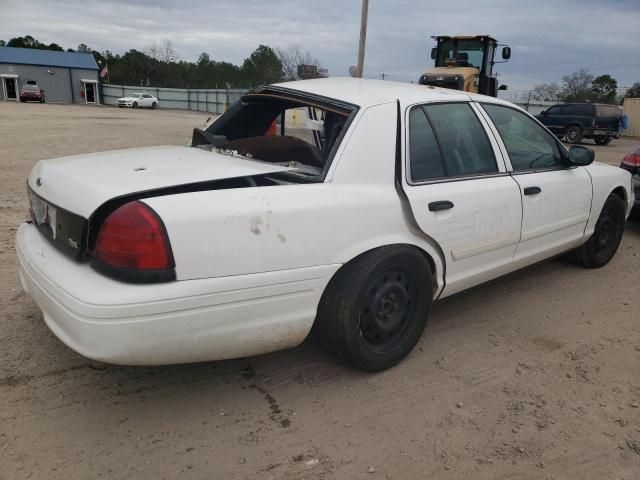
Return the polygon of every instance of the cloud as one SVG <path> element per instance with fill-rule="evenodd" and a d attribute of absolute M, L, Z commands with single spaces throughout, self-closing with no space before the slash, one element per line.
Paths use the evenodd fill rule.
<path fill-rule="evenodd" d="M 633 0 L 498 1 L 459 0 L 455 2 L 402 0 L 370 0 L 365 76 L 377 78 L 384 72 L 392 79 L 404 81 L 416 80 L 431 63 L 428 53 L 433 44 L 432 34 L 489 34 L 512 47 L 512 59 L 506 64 L 496 66 L 501 81 L 510 85 L 510 89 L 525 89 L 542 82 L 561 81 L 561 76 L 585 67 L 595 75 L 609 73 L 623 86 L 640 80 L 640 63 L 637 58 L 640 47 L 640 37 L 633 34 L 640 23 L 640 2 Z M 192 0 L 185 2 L 170 0 L 138 1 L 114 0 L 19 0 L 0 0 L 0 31 L 5 39 L 29 34 L 46 43 L 55 42 L 69 48 L 83 42 L 96 49 L 123 52 L 131 48 L 143 49 L 152 43 L 170 38 L 182 58 L 193 61 L 204 50 L 214 59 L 240 64 L 258 45 L 283 46 L 294 43 L 318 57 L 332 75 L 346 75 L 350 66 L 356 62 L 361 4 L 359 0 L 325 0 L 318 2 L 299 0 Z"/>

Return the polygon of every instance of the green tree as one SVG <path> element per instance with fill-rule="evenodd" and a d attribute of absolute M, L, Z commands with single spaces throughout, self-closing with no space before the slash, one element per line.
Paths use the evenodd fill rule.
<path fill-rule="evenodd" d="M 593 95 L 595 101 L 603 103 L 615 103 L 617 88 L 617 81 L 609 75 L 605 74 L 595 78 L 592 83 L 591 88 Z"/>
<path fill-rule="evenodd" d="M 211 61 L 209 54 L 205 52 L 202 52 L 199 56 L 197 61 L 197 65 L 200 66 L 208 65 L 212 62 Z"/>
<path fill-rule="evenodd" d="M 257 49 L 244 61 L 242 68 L 245 77 L 252 86 L 277 82 L 282 80 L 282 64 L 273 49 L 264 45 L 259 45 Z"/>
<path fill-rule="evenodd" d="M 6 41 L 4 40 L 0 40 L 0 46 L 6 46 Z"/>
<path fill-rule="evenodd" d="M 625 93 L 624 98 L 640 98 L 640 82 L 635 82 Z"/>

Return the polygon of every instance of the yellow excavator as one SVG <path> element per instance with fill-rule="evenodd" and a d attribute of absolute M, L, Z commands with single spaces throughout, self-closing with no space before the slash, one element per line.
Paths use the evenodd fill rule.
<path fill-rule="evenodd" d="M 497 40 L 488 35 L 479 35 L 475 36 L 432 36 L 438 45 L 431 50 L 431 57 L 435 62 L 435 66 L 424 72 L 419 79 L 419 84 L 448 88 L 497 97 L 498 90 L 506 90 L 507 86 L 503 84 L 499 86 L 497 77 L 493 72 L 493 66 L 497 63 L 504 63 L 511 57 L 511 48 L 507 45 L 498 44 Z M 496 50 L 502 46 L 502 61 L 495 61 Z"/>

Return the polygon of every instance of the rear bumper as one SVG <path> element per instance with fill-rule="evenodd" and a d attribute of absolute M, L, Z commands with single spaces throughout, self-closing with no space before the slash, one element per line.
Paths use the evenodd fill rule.
<path fill-rule="evenodd" d="M 255 355 L 294 346 L 303 341 L 312 326 L 319 301 L 325 286 L 339 265 L 332 265 L 238 276 L 178 281 L 164 284 L 144 285 L 125 284 L 102 276 L 87 265 L 74 262 L 52 247 L 33 225 L 25 224 L 18 229 L 16 247 L 20 264 L 20 278 L 24 289 L 37 303 L 49 328 L 68 346 L 82 355 L 103 362 L 128 365 L 154 365 L 215 360 Z"/>

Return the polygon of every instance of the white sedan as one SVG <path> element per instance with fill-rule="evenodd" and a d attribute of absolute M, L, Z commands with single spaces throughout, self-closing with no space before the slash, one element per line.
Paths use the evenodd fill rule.
<path fill-rule="evenodd" d="M 146 93 L 133 93 L 128 95 L 117 100 L 117 107 L 144 108 L 149 108 L 154 109 L 158 107 L 159 103 L 158 99 L 150 94 Z"/>
<path fill-rule="evenodd" d="M 203 131 L 195 128 L 191 147 L 163 146 L 66 157 L 38 162 L 27 179 L 32 219 L 17 230 L 17 246 L 22 284 L 43 311 L 45 322 L 65 344 L 85 356 L 108 363 L 142 365 L 203 361 L 254 355 L 294 346 L 305 340 L 313 327 L 322 342 L 341 359 L 366 370 L 389 369 L 409 353 L 422 334 L 433 302 L 533 263 L 568 251 L 579 264 L 590 268 L 604 266 L 616 252 L 634 200 L 630 173 L 616 167 L 593 163 L 593 151 L 580 145 L 567 149 L 531 115 L 506 101 L 462 92 L 384 81 L 332 78 L 265 86 L 251 91 Z"/>

